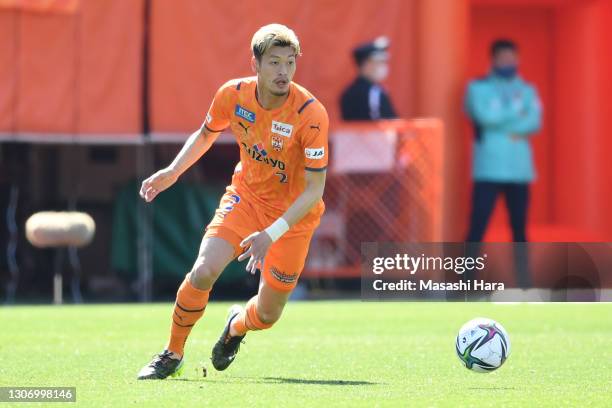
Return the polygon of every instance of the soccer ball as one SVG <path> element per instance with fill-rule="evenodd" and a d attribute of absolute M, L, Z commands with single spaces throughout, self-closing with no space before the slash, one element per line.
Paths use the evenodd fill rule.
<path fill-rule="evenodd" d="M 497 322 L 491 319 L 485 318 L 476 318 L 464 324 L 459 331 L 456 340 L 456 351 L 457 355 L 466 368 L 478 372 L 488 372 L 493 371 L 500 367 L 506 360 L 510 354 L 510 341 L 506 330 Z"/>

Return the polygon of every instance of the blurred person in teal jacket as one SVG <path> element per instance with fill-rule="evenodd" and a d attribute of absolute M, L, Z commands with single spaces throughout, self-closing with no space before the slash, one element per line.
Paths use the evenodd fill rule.
<path fill-rule="evenodd" d="M 466 110 L 474 126 L 475 136 L 473 152 L 473 173 L 474 185 L 470 226 L 467 238 L 467 242 L 480 242 L 483 237 L 498 195 L 503 192 L 509 213 L 514 242 L 526 242 L 526 224 L 529 196 L 529 184 L 536 178 L 530 142 L 530 137 L 540 129 L 542 109 L 536 89 L 518 75 L 518 50 L 516 44 L 509 40 L 500 39 L 495 41 L 491 46 L 492 69 L 489 75 L 480 79 L 472 80 L 468 85 L 466 99 Z"/>

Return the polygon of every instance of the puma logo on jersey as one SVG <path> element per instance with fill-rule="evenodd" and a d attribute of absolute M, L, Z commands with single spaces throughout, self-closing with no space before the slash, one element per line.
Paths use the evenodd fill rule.
<path fill-rule="evenodd" d="M 290 137 L 292 133 L 293 127 L 292 125 L 280 122 L 274 121 L 272 121 L 271 132 L 277 134 L 282 135 L 280 136 Z"/>
<path fill-rule="evenodd" d="M 323 158 L 325 154 L 324 150 L 324 146 L 319 148 L 306 148 L 305 151 L 305 157 L 308 159 L 319 159 Z"/>
<path fill-rule="evenodd" d="M 251 126 L 247 126 L 242 123 L 243 122 L 238 122 L 238 123 L 244 130 L 246 135 L 248 135 L 248 130 L 250 127 Z"/>

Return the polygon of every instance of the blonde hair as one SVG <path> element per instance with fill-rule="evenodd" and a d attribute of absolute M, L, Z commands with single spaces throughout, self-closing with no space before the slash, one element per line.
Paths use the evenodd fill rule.
<path fill-rule="evenodd" d="M 301 55 L 299 40 L 293 30 L 282 24 L 270 24 L 260 28 L 253 36 L 251 43 L 251 48 L 256 59 L 260 60 L 267 50 L 273 46 L 279 46 L 284 47 L 289 46 L 293 48 L 297 56 Z"/>

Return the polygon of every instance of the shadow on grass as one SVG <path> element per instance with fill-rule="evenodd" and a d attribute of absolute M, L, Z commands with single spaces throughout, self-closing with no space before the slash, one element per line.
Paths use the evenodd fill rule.
<path fill-rule="evenodd" d="M 343 386 L 350 385 L 348 386 L 363 385 L 377 385 L 381 383 L 367 381 L 345 380 L 316 380 L 295 378 L 277 377 L 264 377 L 261 382 L 270 383 L 298 384 L 326 385 L 338 385 Z"/>
<path fill-rule="evenodd" d="M 277 384 L 294 384 L 317 385 L 348 386 L 375 385 L 379 385 L 383 383 L 366 381 L 352 380 L 322 380 L 280 377 L 267 377 L 259 378 L 247 377 L 207 378 L 202 377 L 200 378 L 181 378 L 173 379 L 170 381 L 200 382 L 223 383 L 254 383 Z"/>

